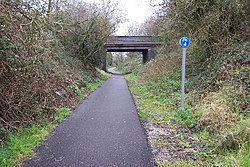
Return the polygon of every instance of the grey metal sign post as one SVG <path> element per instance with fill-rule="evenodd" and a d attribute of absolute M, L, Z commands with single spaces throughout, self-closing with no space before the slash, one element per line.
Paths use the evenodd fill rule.
<path fill-rule="evenodd" d="M 181 103 L 180 108 L 183 109 L 184 109 L 184 103 L 185 87 L 185 75 L 186 71 L 185 73 L 186 55 L 186 50 L 190 43 L 190 40 L 186 37 L 182 37 L 184 38 L 181 38 L 179 42 L 182 47 L 182 76 L 181 91 Z"/>

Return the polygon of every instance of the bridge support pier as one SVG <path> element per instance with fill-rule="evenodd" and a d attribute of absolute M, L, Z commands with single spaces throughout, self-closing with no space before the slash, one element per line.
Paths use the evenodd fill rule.
<path fill-rule="evenodd" d="M 106 61 L 107 52 L 106 48 L 103 48 L 101 53 L 102 55 L 101 54 L 102 58 L 102 65 L 101 69 L 106 72 L 107 72 L 106 62 L 107 60 Z"/>
<path fill-rule="evenodd" d="M 148 50 L 144 50 L 142 51 L 143 59 L 142 60 L 143 64 L 147 63 L 149 61 L 149 57 Z"/>
<path fill-rule="evenodd" d="M 144 64 L 150 61 L 150 60 L 155 58 L 157 53 L 156 48 L 151 48 L 147 50 L 143 50 L 142 52 L 143 58 L 143 64 Z"/>

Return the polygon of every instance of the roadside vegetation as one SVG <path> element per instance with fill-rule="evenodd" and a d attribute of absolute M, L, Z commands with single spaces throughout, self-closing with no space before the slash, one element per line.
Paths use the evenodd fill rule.
<path fill-rule="evenodd" d="M 53 122 L 48 123 L 48 122 L 38 125 L 33 125 L 32 127 L 19 129 L 18 134 L 17 132 L 13 132 L 9 133 L 5 143 L 1 148 L 0 157 L 1 166 L 15 166 L 20 165 L 20 164 L 24 159 L 33 154 L 34 148 L 35 148 L 46 138 L 53 128 L 54 127 L 67 116 L 71 113 L 69 108 L 62 108 L 57 111 L 53 119 Z"/>
<path fill-rule="evenodd" d="M 0 166 L 17 166 L 21 164 L 23 160 L 33 155 L 35 148 L 39 146 L 48 136 L 54 129 L 60 123 L 68 116 L 73 112 L 73 108 L 58 108 L 55 112 L 49 119 L 49 121 L 44 121 L 33 125 L 27 128 L 22 127 L 17 131 L 9 132 L 6 136 L 5 142 L 1 143 L 0 158 Z M 103 82 L 110 76 L 102 71 L 101 75 L 97 80 L 97 81 L 93 83 L 89 83 L 86 87 L 79 90 L 78 88 L 73 88 L 72 90 L 82 101 L 93 91 L 103 84 Z"/>
<path fill-rule="evenodd" d="M 250 139 L 249 76 L 250 72 L 249 63 L 250 54 L 249 27 L 249 1 L 233 1 L 217 0 L 197 1 L 190 0 L 186 1 L 165 1 L 161 4 L 156 4 L 158 11 L 153 19 L 147 21 L 156 23 L 154 28 L 150 23 L 148 28 L 141 30 L 146 34 L 155 34 L 156 29 L 161 39 L 163 46 L 159 50 L 157 58 L 145 65 L 141 65 L 138 57 L 128 58 L 118 67 L 126 72 L 131 71 L 134 72 L 126 76 L 129 82 L 129 87 L 134 96 L 138 109 L 138 113 L 142 120 L 148 134 L 149 142 L 153 149 L 153 153 L 158 166 L 243 166 L 245 167 L 250 166 Z M 185 110 L 180 110 L 181 64 L 181 48 L 178 43 L 179 39 L 183 36 L 190 37 L 191 41 L 190 47 L 187 50 L 187 65 L 185 105 Z"/>
<path fill-rule="evenodd" d="M 96 89 L 103 81 L 107 79 L 108 75 L 100 71 L 101 61 L 100 51 L 107 37 L 114 32 L 121 19 L 113 4 L 109 2 L 104 2 L 100 5 L 74 1 L 74 3 L 62 0 L 33 0 L 29 1 L 23 0 L 1 0 L 0 5 L 0 97 L 0 166 L 16 166 L 26 157 L 32 155 L 32 150 L 41 143 L 44 139 L 58 123 L 71 113 L 72 109 L 92 91 Z"/>

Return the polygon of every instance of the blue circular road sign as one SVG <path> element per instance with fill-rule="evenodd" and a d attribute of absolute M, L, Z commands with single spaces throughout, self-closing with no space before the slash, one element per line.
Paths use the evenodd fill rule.
<path fill-rule="evenodd" d="M 179 41 L 180 45 L 184 48 L 187 48 L 189 46 L 190 42 L 190 40 L 186 37 L 182 37 Z"/>

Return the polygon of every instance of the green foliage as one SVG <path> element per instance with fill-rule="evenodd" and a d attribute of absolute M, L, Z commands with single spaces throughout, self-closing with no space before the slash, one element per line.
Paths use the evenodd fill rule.
<path fill-rule="evenodd" d="M 113 64 L 113 57 L 111 53 L 107 53 L 107 64 L 110 66 L 114 65 Z"/>
<path fill-rule="evenodd" d="M 199 118 L 196 113 L 194 113 L 189 109 L 183 110 L 179 109 L 180 101 L 180 83 L 179 79 L 180 75 L 180 72 L 175 72 L 165 76 L 158 77 L 153 80 L 144 82 L 143 85 L 137 83 L 135 75 L 131 74 L 125 77 L 129 80 L 129 86 L 133 93 L 137 95 L 142 98 L 137 101 L 139 110 L 139 116 L 143 119 L 147 119 L 152 121 L 156 123 L 163 123 L 168 124 L 177 123 L 181 126 L 188 127 L 193 127 L 197 122 Z"/>
<path fill-rule="evenodd" d="M 61 108 L 60 110 L 59 108 L 53 118 L 53 122 L 49 123 L 45 123 L 38 125 L 33 125 L 32 127 L 28 128 L 23 128 L 21 129 L 17 132 L 12 132 L 8 134 L 6 139 L 5 142 L 1 143 L 0 152 L 0 166 L 4 166 L 13 167 L 18 165 L 26 158 L 33 155 L 34 151 L 34 147 L 35 149 L 47 136 L 53 129 L 57 124 L 64 120 L 67 116 L 71 114 L 71 113 L 70 109 L 66 108 Z"/>
<path fill-rule="evenodd" d="M 250 145 L 249 140 L 247 143 L 243 144 L 241 149 L 239 150 L 241 151 L 232 151 L 224 156 L 219 156 L 221 157 L 217 158 L 214 164 L 214 166 L 223 167 L 221 166 L 230 167 L 236 167 L 234 166 L 241 167 L 246 167 L 250 165 Z"/>
<path fill-rule="evenodd" d="M 78 97 L 80 93 L 79 92 L 78 88 L 75 86 L 71 86 L 71 88 L 72 92 L 74 92 Z"/>
<path fill-rule="evenodd" d="M 144 112 L 138 112 L 139 117 L 143 120 L 146 120 L 147 116 L 148 115 Z"/>
<path fill-rule="evenodd" d="M 91 66 L 97 66 L 101 65 L 101 56 L 98 55 L 102 54 L 100 52 L 104 44 L 104 42 L 109 35 L 110 32 L 108 31 L 109 32 L 102 31 L 106 23 L 102 23 L 104 22 L 96 16 L 94 16 L 89 22 L 87 26 L 86 25 L 86 30 L 82 35 L 82 37 L 79 42 L 81 43 L 80 46 L 77 56 L 85 63 Z"/>
<path fill-rule="evenodd" d="M 57 10 L 52 10 L 46 15 L 45 8 L 48 8 L 47 4 L 39 1 L 16 1 L 1 0 L 0 5 L 1 14 L 0 28 L 0 90 L 1 94 L 0 99 L 0 127 L 4 131 L 11 130 L 18 130 L 21 126 L 28 127 L 39 122 L 48 121 L 55 113 L 55 108 L 60 108 L 64 106 L 72 106 L 76 104 L 78 100 L 84 98 L 89 91 L 80 91 L 77 84 L 80 80 L 90 86 L 99 76 L 95 67 L 99 67 L 101 63 L 101 56 L 99 56 L 99 52 L 109 34 L 113 32 L 116 25 L 119 21 L 118 17 L 112 17 L 117 10 L 111 10 L 112 6 L 95 7 L 85 3 L 72 4 L 61 1 L 56 4 L 52 8 Z M 87 88 L 92 90 L 97 87 Z"/>
<path fill-rule="evenodd" d="M 169 45 L 176 45 L 176 43 L 181 36 L 187 36 L 191 39 L 192 43 L 190 46 L 192 54 L 192 56 L 195 56 L 196 61 L 204 61 L 207 59 L 214 59 L 217 57 L 216 53 L 222 51 L 224 47 L 233 41 L 241 40 L 242 37 L 244 37 L 244 29 L 247 25 L 247 13 L 249 6 L 247 1 L 221 0 L 201 0 L 186 0 L 176 1 L 173 0 L 166 2 L 168 7 L 165 17 L 163 25 L 162 37 L 168 48 L 169 48 Z"/>
<path fill-rule="evenodd" d="M 19 45 L 14 45 L 9 43 L 10 39 L 8 37 L 4 36 L 0 38 L 0 49 L 1 51 L 12 50 L 20 49 L 22 47 Z M 1 58 L 2 60 L 2 57 Z"/>
<path fill-rule="evenodd" d="M 143 116 L 146 120 L 160 125 L 169 124 L 186 128 L 190 128 L 194 131 L 197 138 L 203 142 L 206 149 L 202 150 L 198 154 L 205 158 L 208 166 L 249 166 L 249 92 L 249 56 L 250 51 L 248 25 L 249 1 L 219 0 L 181 0 L 179 1 L 172 0 L 168 1 L 164 1 L 159 7 L 157 18 L 157 26 L 160 30 L 161 39 L 164 45 L 159 56 L 145 66 L 136 66 L 134 73 L 127 77 L 130 84 L 130 90 L 136 95 L 139 114 Z M 185 111 L 179 110 L 181 67 L 181 49 L 177 41 L 183 36 L 188 36 L 191 40 L 191 44 L 187 51 L 187 76 L 185 102 Z M 177 163 L 165 164 L 171 166 L 182 166 Z M 184 161 L 183 166 L 190 165 Z M 183 141 L 184 146 L 187 142 Z"/>
<path fill-rule="evenodd" d="M 194 127 L 195 124 L 196 126 L 197 120 L 195 120 L 193 112 L 189 109 L 184 109 L 186 110 L 180 109 L 176 111 L 174 117 L 175 115 L 176 121 L 177 119 L 178 124 L 183 125 L 189 127 Z"/>
<path fill-rule="evenodd" d="M 124 74 L 132 72 L 142 64 L 142 53 L 132 52 L 127 54 L 128 57 L 127 57 L 120 62 L 118 60 L 114 60 L 114 63 L 118 64 L 117 65 L 117 70 L 122 73 Z"/>
<path fill-rule="evenodd" d="M 180 162 L 170 163 L 166 163 L 160 164 L 157 166 L 162 167 L 200 167 L 201 165 L 199 163 L 191 161 L 178 161 Z"/>
<path fill-rule="evenodd" d="M 64 120 L 64 118 L 65 118 L 71 114 L 71 110 L 68 108 L 62 108 L 58 110 L 54 117 L 54 120 L 58 122 L 60 122 Z"/>
<path fill-rule="evenodd" d="M 22 128 L 20 129 L 16 132 L 9 132 L 5 130 L 7 129 L 2 129 L 0 130 L 1 134 L 5 133 L 6 134 L 6 138 L 3 143 L 2 141 L 0 144 L 0 166 L 16 166 L 18 165 L 24 160 L 28 157 L 32 156 L 34 152 L 34 150 L 47 136 L 53 129 L 55 127 L 61 122 L 68 116 L 71 114 L 71 110 L 68 108 L 61 108 L 56 110 L 54 114 L 49 118 L 51 120 L 44 123 L 37 124 L 32 126 L 28 128 Z M 92 91 L 101 85 L 110 75 L 107 74 L 102 72 L 100 78 L 102 79 L 99 79 L 94 83 L 89 82 L 88 84 L 93 85 L 87 90 L 81 90 L 81 92 L 78 88 L 74 87 L 71 87 L 71 88 L 82 96 L 85 95 L 81 99 L 86 97 L 85 94 L 87 94 L 86 92 Z"/>
<path fill-rule="evenodd" d="M 247 41 L 236 46 L 227 48 L 225 52 L 221 53 L 222 57 L 209 66 L 206 66 L 206 71 L 196 71 L 190 66 L 187 67 L 188 74 L 187 79 L 187 89 L 185 110 L 179 110 L 180 86 L 180 71 L 166 67 L 168 71 L 157 73 L 157 70 L 150 75 L 145 71 L 149 71 L 154 68 L 156 69 L 160 67 L 157 60 L 136 69 L 134 73 L 126 76 L 129 81 L 129 87 L 133 94 L 135 94 L 139 112 L 139 116 L 143 119 L 160 125 L 169 124 L 182 127 L 191 128 L 195 133 L 196 138 L 203 142 L 207 149 L 201 150 L 197 154 L 206 159 L 206 164 L 218 166 L 243 166 L 248 164 L 249 155 L 247 151 L 249 150 L 249 119 L 249 96 L 246 90 L 248 83 L 246 75 L 249 71 L 248 62 L 249 55 L 247 50 L 249 45 Z M 179 163 L 169 164 L 174 166 Z M 198 75 L 202 78 L 197 79 Z"/>
<path fill-rule="evenodd" d="M 49 131 L 51 131 L 52 127 L 52 125 L 48 124 L 45 125 L 41 126 L 32 126 L 31 128 L 18 130 L 20 131 L 18 132 L 13 132 L 9 134 L 8 135 L 5 143 L 1 145 L 0 152 L 0 166 L 6 166 L 13 167 L 19 164 L 25 158 L 32 155 L 33 153 L 33 149 L 36 147 L 43 141 L 44 137 L 48 135 Z"/>

